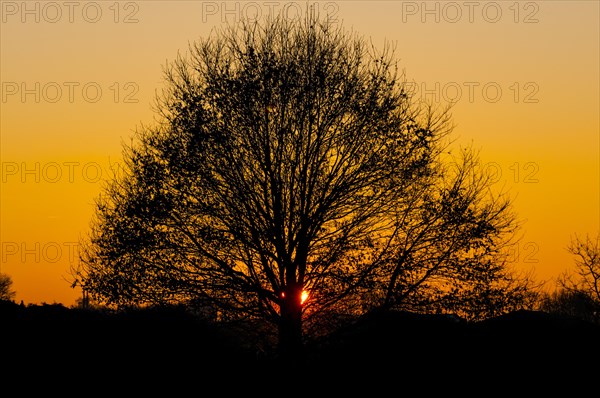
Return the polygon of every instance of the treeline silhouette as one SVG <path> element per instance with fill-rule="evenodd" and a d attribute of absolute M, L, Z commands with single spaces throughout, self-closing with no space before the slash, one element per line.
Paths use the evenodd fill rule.
<path fill-rule="evenodd" d="M 0 305 L 0 316 L 4 345 L 13 348 L 4 352 L 3 366 L 31 375 L 67 376 L 75 382 L 91 382 L 100 378 L 105 386 L 121 381 L 133 382 L 137 380 L 147 388 L 167 381 L 181 387 L 191 380 L 210 382 L 214 376 L 231 378 L 233 384 L 220 386 L 224 389 L 241 386 L 234 381 L 255 380 L 254 387 L 269 385 L 269 381 L 259 376 L 283 374 L 275 350 L 270 351 L 264 340 L 270 331 L 260 330 L 259 324 L 228 324 L 212 320 L 179 306 L 141 308 L 116 311 L 99 308 L 66 307 L 61 304 L 21 305 L 4 300 Z M 307 342 L 304 360 L 297 369 L 304 373 L 305 383 L 326 383 L 337 388 L 351 388 L 354 383 L 370 383 L 379 379 L 379 386 L 401 380 L 407 385 L 418 384 L 420 380 L 460 380 L 465 377 L 480 383 L 509 383 L 534 376 L 556 378 L 564 382 L 588 373 L 598 375 L 600 352 L 600 325 L 577 318 L 537 311 L 519 311 L 477 322 L 470 322 L 455 316 L 384 311 L 354 320 L 335 332 Z"/>

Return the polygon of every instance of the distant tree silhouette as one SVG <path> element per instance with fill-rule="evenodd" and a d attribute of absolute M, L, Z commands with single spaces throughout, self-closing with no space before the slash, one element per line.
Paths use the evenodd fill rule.
<path fill-rule="evenodd" d="M 571 291 L 584 291 L 595 300 L 600 302 L 600 233 L 594 238 L 587 234 L 584 239 L 577 236 L 572 239 L 567 248 L 568 252 L 574 256 L 575 270 L 573 273 L 569 272 L 563 273 L 558 281 L 559 285 L 566 290 Z"/>
<path fill-rule="evenodd" d="M 580 317 L 591 317 L 600 323 L 600 233 L 594 238 L 587 234 L 584 239 L 578 236 L 573 237 L 567 247 L 567 251 L 574 256 L 575 267 L 574 271 L 566 271 L 560 275 L 557 281 L 560 293 L 555 296 L 555 306 L 560 302 L 559 308 L 563 311 L 567 311 L 566 307 L 571 306 L 569 311 L 574 312 Z"/>
<path fill-rule="evenodd" d="M 16 291 L 12 290 L 13 283 L 12 279 L 9 275 L 4 273 L 0 273 L 0 300 L 7 301 L 13 301 L 16 295 Z"/>
<path fill-rule="evenodd" d="M 84 290 L 81 297 L 77 298 L 71 308 L 86 310 L 100 310 L 105 309 L 103 305 L 91 298 L 90 299 L 89 293 Z"/>
<path fill-rule="evenodd" d="M 510 273 L 503 250 L 513 239 L 518 228 L 509 197 L 495 189 L 480 165 L 476 152 L 467 147 L 449 154 L 451 123 L 448 109 L 436 109 L 413 98 L 397 68 L 390 45 L 378 51 L 367 40 L 312 15 L 297 21 L 276 17 L 260 22 L 245 22 L 215 31 L 212 36 L 191 44 L 187 53 L 165 67 L 166 89 L 157 99 L 159 124 L 140 128 L 130 144 L 124 146 L 125 170 L 109 182 L 99 199 L 89 238 L 83 243 L 80 266 L 72 271 L 76 282 L 98 300 L 111 305 L 199 302 L 219 308 L 219 319 L 263 319 L 278 327 L 280 353 L 287 359 L 301 355 L 304 333 L 311 333 L 330 319 L 332 314 L 360 314 L 385 308 L 461 312 L 476 317 L 522 305 L 528 281 Z"/>
<path fill-rule="evenodd" d="M 540 300 L 540 310 L 548 313 L 557 314 L 580 319 L 591 322 L 600 322 L 600 320 L 597 315 L 600 308 L 597 303 L 588 293 L 580 291 L 564 289 L 560 288 L 555 291 L 542 296 Z"/>

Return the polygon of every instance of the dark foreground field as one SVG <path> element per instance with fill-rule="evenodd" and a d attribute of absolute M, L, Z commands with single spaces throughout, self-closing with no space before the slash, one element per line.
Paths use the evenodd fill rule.
<path fill-rule="evenodd" d="M 177 310 L 136 311 L 125 314 L 114 314 L 66 308 L 60 305 L 20 306 L 13 303 L 2 303 L 0 314 L 2 354 L 2 377 L 5 383 L 15 383 L 22 390 L 43 388 L 45 392 L 66 390 L 88 391 L 82 395 L 141 396 L 218 396 L 235 391 L 244 392 L 259 391 L 268 396 L 285 396 L 288 390 L 298 396 L 332 395 L 385 396 L 375 391 L 392 391 L 391 396 L 438 396 L 441 391 L 461 392 L 463 396 L 499 396 L 529 388 L 532 396 L 540 396 L 543 391 L 579 396 L 593 396 L 600 391 L 600 325 L 538 312 L 520 311 L 473 324 L 453 317 L 392 312 L 362 319 L 326 338 L 307 344 L 305 362 L 290 372 L 260 344 L 261 333 L 232 326 L 218 326 Z M 575 391 L 589 391 L 584 395 L 578 395 Z"/>

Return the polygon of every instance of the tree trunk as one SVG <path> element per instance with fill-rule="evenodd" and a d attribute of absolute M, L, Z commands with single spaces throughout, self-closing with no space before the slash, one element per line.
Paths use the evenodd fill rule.
<path fill-rule="evenodd" d="M 286 363 L 292 365 L 298 365 L 302 362 L 303 356 L 302 325 L 302 312 L 301 297 L 302 289 L 295 286 L 288 286 L 284 292 L 280 309 L 279 336 L 279 352 L 282 360 Z"/>

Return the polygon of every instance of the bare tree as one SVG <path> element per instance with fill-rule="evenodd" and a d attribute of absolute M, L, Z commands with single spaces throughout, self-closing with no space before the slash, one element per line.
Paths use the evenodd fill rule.
<path fill-rule="evenodd" d="M 574 256 L 575 269 L 572 271 L 566 271 L 560 275 L 557 281 L 558 287 L 563 292 L 555 297 L 561 301 L 563 307 L 570 303 L 575 307 L 571 310 L 581 314 L 583 308 L 587 308 L 587 310 L 593 318 L 600 321 L 600 233 L 595 238 L 587 234 L 584 239 L 578 236 L 573 237 L 567 247 L 567 251 Z"/>
<path fill-rule="evenodd" d="M 499 310 L 518 303 L 523 282 L 510 276 L 500 249 L 511 240 L 517 227 L 507 196 L 495 191 L 478 166 L 477 156 L 469 149 L 462 150 L 453 167 L 446 162 L 451 129 L 450 114 L 414 100 L 395 64 L 393 49 L 386 45 L 380 52 L 360 36 L 311 15 L 295 22 L 284 18 L 232 25 L 190 45 L 189 51 L 165 67 L 166 89 L 157 101 L 158 125 L 140 128 L 130 145 L 124 146 L 125 171 L 108 183 L 98 202 L 89 238 L 83 245 L 81 266 L 73 271 L 75 281 L 97 300 L 114 305 L 191 302 L 218 307 L 222 319 L 261 319 L 277 325 L 281 354 L 292 359 L 301 354 L 305 327 L 317 325 L 331 313 L 360 314 L 382 308 L 434 308 L 438 311 L 485 307 Z"/>
<path fill-rule="evenodd" d="M 575 268 L 574 273 L 564 273 L 559 280 L 559 284 L 564 290 L 585 292 L 595 300 L 600 302 L 600 233 L 594 238 L 587 234 L 584 239 L 577 236 L 573 238 L 567 248 L 568 252 L 574 256 Z"/>
<path fill-rule="evenodd" d="M 568 317 L 577 318 L 590 322 L 600 322 L 600 305 L 589 293 L 576 290 L 569 290 L 562 288 L 556 289 L 558 290 L 541 295 L 539 302 L 539 309 L 542 311 Z"/>
<path fill-rule="evenodd" d="M 11 301 L 15 299 L 16 293 L 12 288 L 13 284 L 12 278 L 8 274 L 0 273 L 0 301 Z"/>

